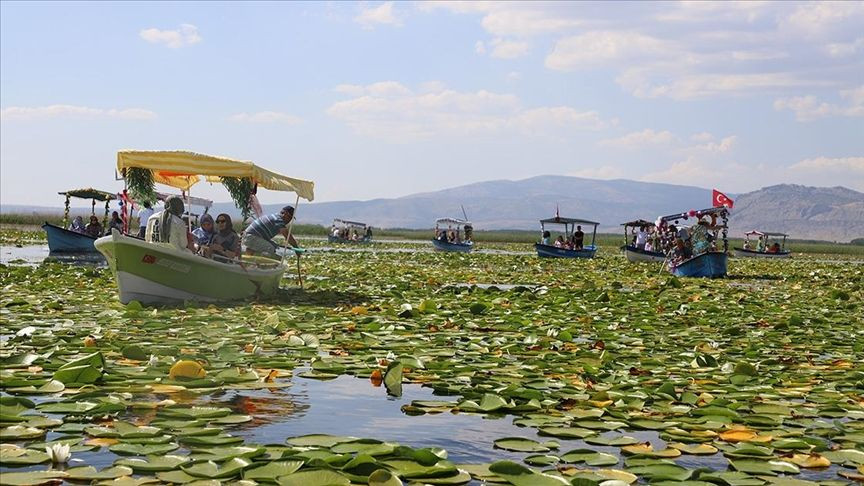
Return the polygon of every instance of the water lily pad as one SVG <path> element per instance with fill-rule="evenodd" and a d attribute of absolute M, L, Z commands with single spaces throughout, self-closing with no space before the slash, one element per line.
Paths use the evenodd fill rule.
<path fill-rule="evenodd" d="M 511 461 L 498 461 L 488 466 L 489 471 L 504 479 L 514 486 L 555 486 L 570 485 L 571 483 L 563 478 L 542 473 L 531 469 Z"/>
<path fill-rule="evenodd" d="M 121 477 L 131 475 L 133 471 L 131 468 L 123 466 L 116 466 L 98 470 L 92 466 L 71 467 L 65 471 L 67 474 L 66 478 L 72 480 L 86 480 L 109 479 L 113 479 Z"/>
<path fill-rule="evenodd" d="M 274 461 L 262 466 L 256 467 L 251 467 L 243 471 L 243 478 L 253 480 L 268 480 L 272 481 L 282 476 L 286 476 L 294 473 L 304 464 L 303 461 Z"/>
<path fill-rule="evenodd" d="M 57 479 L 65 478 L 68 475 L 62 471 L 51 470 L 47 471 L 12 472 L 4 472 L 2 475 L 2 484 L 12 486 L 22 486 L 39 485 L 51 483 L 55 483 Z"/>
<path fill-rule="evenodd" d="M 549 447 L 531 439 L 516 437 L 509 437 L 495 440 L 493 445 L 497 448 L 517 452 L 546 452 L 550 450 Z"/>
<path fill-rule="evenodd" d="M 116 461 L 114 465 L 120 465 L 130 467 L 137 473 L 141 473 L 171 471 L 177 469 L 179 466 L 188 462 L 189 458 L 185 456 L 175 455 L 157 455 L 155 456 L 147 456 L 144 458 L 123 458 Z"/>
<path fill-rule="evenodd" d="M 321 469 L 317 470 L 305 470 L 281 477 L 277 479 L 277 483 L 281 486 L 331 486 L 346 485 L 350 484 L 350 480 L 346 477 L 332 470 Z"/>

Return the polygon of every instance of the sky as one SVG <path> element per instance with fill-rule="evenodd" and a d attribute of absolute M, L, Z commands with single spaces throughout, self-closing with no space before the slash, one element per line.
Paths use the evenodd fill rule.
<path fill-rule="evenodd" d="M 0 12 L 0 204 L 62 205 L 58 191 L 89 186 L 110 190 L 123 188 L 113 174 L 118 149 L 187 150 L 253 161 L 289 176 L 316 181 L 316 202 L 396 197 L 493 179 L 520 179 L 547 174 L 674 183 L 741 193 L 780 183 L 846 187 L 864 192 L 864 2 L 438 2 L 241 2 L 97 2 L 1 2 Z M 200 183 L 191 194 L 227 202 L 225 188 Z M 293 195 L 261 191 L 264 204 L 293 200 Z"/>

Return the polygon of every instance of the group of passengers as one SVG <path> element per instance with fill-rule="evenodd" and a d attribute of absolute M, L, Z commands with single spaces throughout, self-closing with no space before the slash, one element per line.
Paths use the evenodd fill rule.
<path fill-rule="evenodd" d="M 451 226 L 446 229 L 441 229 L 436 227 L 436 233 L 435 238 L 437 241 L 455 244 L 472 244 L 473 232 L 473 227 L 466 225 L 464 228 L 464 239 L 458 228 L 454 230 Z"/>
<path fill-rule="evenodd" d="M 335 238 L 348 241 L 367 241 L 371 240 L 373 236 L 371 227 L 367 226 L 362 236 L 358 232 L 356 228 L 351 228 L 345 227 L 341 228 L 333 224 L 330 229 L 329 236 Z"/>
<path fill-rule="evenodd" d="M 660 249 L 673 264 L 707 252 L 717 251 L 718 232 L 722 229 L 703 217 L 698 220 L 696 224 L 689 227 L 677 227 L 673 224 L 659 229 Z"/>
<path fill-rule="evenodd" d="M 660 233 L 654 226 L 644 226 L 642 227 L 634 228 L 631 236 L 630 245 L 646 252 L 663 252 L 662 239 Z"/>
<path fill-rule="evenodd" d="M 78 233 L 87 235 L 96 238 L 110 234 L 115 227 L 119 231 L 123 232 L 123 223 L 119 216 L 118 211 L 113 211 L 111 221 L 104 227 L 96 215 L 90 215 L 89 223 L 85 224 L 82 216 L 76 216 L 68 228 L 71 231 Z"/>
<path fill-rule="evenodd" d="M 551 240 L 551 232 L 547 230 L 543 231 L 541 244 L 569 250 L 582 250 L 584 247 L 584 233 L 582 230 L 581 225 L 577 225 L 575 231 L 566 238 L 562 235 L 559 235 L 553 243 Z"/>
<path fill-rule="evenodd" d="M 768 245 L 768 237 L 766 234 L 765 236 L 761 236 L 758 240 L 756 251 L 763 253 L 782 253 L 781 245 L 777 242 L 775 240 L 772 244 Z M 743 250 L 753 250 L 749 239 L 744 241 Z"/>

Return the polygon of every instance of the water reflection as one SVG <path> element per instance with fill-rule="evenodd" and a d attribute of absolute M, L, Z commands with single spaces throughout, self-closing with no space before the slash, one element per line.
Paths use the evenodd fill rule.
<path fill-rule="evenodd" d="M 37 265 L 44 263 L 58 262 L 68 264 L 106 266 L 106 261 L 100 252 L 84 252 L 80 253 L 68 252 L 50 252 L 46 243 L 39 245 L 4 245 L 0 246 L 0 263 L 4 264 Z"/>

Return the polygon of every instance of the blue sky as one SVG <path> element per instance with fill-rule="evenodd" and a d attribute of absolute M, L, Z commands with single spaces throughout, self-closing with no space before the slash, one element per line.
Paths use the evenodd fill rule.
<path fill-rule="evenodd" d="M 117 149 L 183 149 L 250 160 L 291 176 L 315 180 L 317 201 L 392 197 L 491 179 L 517 179 L 546 174 L 632 179 L 694 185 L 739 193 L 782 182 L 864 188 L 864 2 L 502 3 L 481 2 L 241 3 L 69 3 L 2 2 L 0 12 L 0 203 L 60 204 L 56 191 L 83 186 L 120 189 L 112 174 Z M 192 193 L 228 201 L 224 188 L 200 185 Z M 261 194 L 263 203 L 285 200 L 283 193 Z"/>

